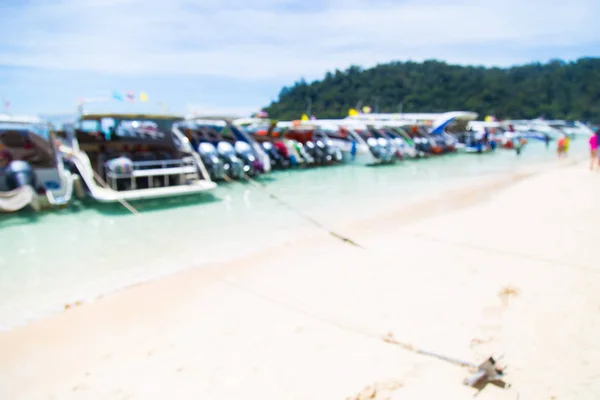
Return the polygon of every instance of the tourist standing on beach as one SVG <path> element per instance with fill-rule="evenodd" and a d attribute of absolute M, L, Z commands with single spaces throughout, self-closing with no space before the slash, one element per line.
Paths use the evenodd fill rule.
<path fill-rule="evenodd" d="M 598 146 L 600 137 L 600 128 L 599 130 L 592 134 L 589 139 L 590 153 L 590 170 L 594 170 L 594 164 L 598 163 L 598 167 L 600 167 L 600 158 L 598 158 Z"/>
<path fill-rule="evenodd" d="M 567 155 L 569 140 L 567 135 L 563 133 L 560 137 L 557 142 L 557 153 L 559 158 Z"/>

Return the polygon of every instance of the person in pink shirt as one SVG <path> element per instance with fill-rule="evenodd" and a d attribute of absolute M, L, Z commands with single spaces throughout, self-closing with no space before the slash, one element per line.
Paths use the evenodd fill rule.
<path fill-rule="evenodd" d="M 598 157 L 598 147 L 600 143 L 599 137 L 600 135 L 600 129 L 591 135 L 589 139 L 590 153 L 590 170 L 593 170 L 595 162 L 596 163 L 598 163 L 599 168 L 600 166 L 600 160 Z"/>

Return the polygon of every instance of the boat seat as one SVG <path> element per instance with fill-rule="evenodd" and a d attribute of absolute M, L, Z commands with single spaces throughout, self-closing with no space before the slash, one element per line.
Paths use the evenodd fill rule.
<path fill-rule="evenodd" d="M 105 162 L 104 166 L 107 170 L 107 174 L 113 175 L 126 176 L 131 176 L 133 172 L 133 163 L 130 158 L 123 157 L 119 157 Z"/>
<path fill-rule="evenodd" d="M 133 161 L 153 161 L 158 159 L 157 155 L 150 152 L 137 152 L 133 154 Z"/>
<path fill-rule="evenodd" d="M 156 153 L 157 159 L 158 160 L 169 160 L 177 158 L 171 152 L 165 151 L 160 151 Z"/>
<path fill-rule="evenodd" d="M 157 155 L 149 152 L 135 152 L 132 159 L 135 163 L 135 161 L 157 161 L 158 159 Z M 150 169 L 154 167 L 150 166 L 142 166 L 139 168 L 144 169 Z"/>
<path fill-rule="evenodd" d="M 29 144 L 26 135 L 20 132 L 10 130 L 12 131 L 5 131 L 0 134 L 0 142 L 1 142 L 8 147 L 15 148 L 25 148 L 25 146 Z"/>
<path fill-rule="evenodd" d="M 76 137 L 78 142 L 81 143 L 95 143 L 106 142 L 106 139 L 103 133 L 99 132 L 89 132 L 80 130 L 76 130 Z"/>

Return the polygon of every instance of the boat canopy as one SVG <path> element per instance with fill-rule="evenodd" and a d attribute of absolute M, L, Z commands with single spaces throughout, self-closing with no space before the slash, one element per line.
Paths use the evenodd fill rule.
<path fill-rule="evenodd" d="M 268 118 L 259 118 L 253 117 L 255 118 L 240 118 L 233 120 L 233 124 L 238 126 L 257 125 L 269 125 L 276 121 L 274 121 Z"/>
<path fill-rule="evenodd" d="M 439 117 L 441 113 L 370 113 L 366 114 L 360 114 L 353 116 L 349 116 L 345 119 L 350 119 L 366 121 L 385 120 L 406 120 L 427 121 L 434 120 Z"/>
<path fill-rule="evenodd" d="M 54 137 L 51 132 L 49 124 L 45 123 L 40 119 L 36 117 L 29 118 L 14 118 L 10 121 L 5 118 L 0 118 L 0 146 L 9 155 L 11 160 L 24 160 L 30 163 L 33 167 L 40 168 L 53 168 L 56 164 L 56 153 L 53 141 Z"/>
<path fill-rule="evenodd" d="M 473 112 L 455 111 L 443 113 L 433 122 L 432 128 L 430 132 L 432 134 L 443 134 L 447 126 L 456 121 L 460 121 L 462 126 L 463 124 L 466 128 L 466 122 L 474 120 L 477 118 L 478 114 Z"/>
<path fill-rule="evenodd" d="M 213 129 L 217 133 L 223 137 L 242 142 L 252 143 L 252 139 L 236 125 L 234 125 L 234 121 L 238 118 L 213 116 L 197 116 L 186 119 L 180 123 L 183 127 L 187 126 L 192 129 L 203 127 L 208 127 Z M 193 124 L 190 126 L 186 124 Z"/>
<path fill-rule="evenodd" d="M 486 128 L 490 129 L 493 128 L 500 128 L 502 125 L 502 123 L 497 121 L 471 121 L 467 124 L 467 128 L 470 129 L 477 131 L 482 131 Z"/>
<path fill-rule="evenodd" d="M 7 114 L 0 114 L 0 122 L 10 123 L 33 124 L 41 124 L 45 122 L 42 119 L 36 116 L 15 115 Z"/>
<path fill-rule="evenodd" d="M 50 135 L 50 131 L 51 127 L 49 123 L 36 116 L 25 116 L 23 115 L 15 116 L 7 114 L 0 114 L 0 130 L 3 131 L 11 130 L 20 131 L 26 131 L 30 133 L 35 134 L 47 140 Z"/>
<path fill-rule="evenodd" d="M 138 113 L 134 114 L 120 113 L 98 113 L 96 114 L 84 114 L 80 116 L 79 120 L 95 120 L 103 118 L 136 119 L 155 119 L 180 120 L 184 118 L 178 115 L 160 114 L 150 114 Z"/>
<path fill-rule="evenodd" d="M 199 126 L 207 126 L 223 128 L 227 126 L 227 122 L 225 120 L 209 119 L 190 119 L 182 121 L 177 125 L 181 125 L 183 127 L 189 127 L 191 128 Z"/>
<path fill-rule="evenodd" d="M 189 114 L 185 116 L 186 121 L 187 120 L 220 120 L 224 121 L 228 123 L 232 123 L 240 118 L 238 117 L 229 116 L 209 115 Z"/>
<path fill-rule="evenodd" d="M 40 123 L 32 123 L 14 122 L 10 122 L 0 121 L 0 132 L 12 131 L 27 132 L 37 135 L 45 139 L 48 139 L 50 134 L 50 127 L 48 124 Z"/>
<path fill-rule="evenodd" d="M 338 129 L 341 127 L 348 129 L 367 129 L 367 121 L 354 120 L 350 119 L 325 119 L 321 120 L 299 121 L 299 123 L 295 121 L 281 121 L 277 122 L 277 127 L 283 129 L 288 129 L 292 128 L 297 129 L 314 129 L 318 128 L 323 129 Z"/>
<path fill-rule="evenodd" d="M 454 120 L 473 120 L 477 118 L 478 114 L 474 112 L 466 111 L 449 111 L 451 112 L 437 113 L 388 113 L 366 114 L 361 114 L 354 116 L 349 116 L 345 118 L 350 120 L 371 121 L 391 121 L 398 120 L 413 121 L 416 123 L 426 123 L 436 125 L 436 121 L 445 118 L 447 119 L 453 117 Z"/>
<path fill-rule="evenodd" d="M 132 114 L 90 114 L 81 117 L 77 124 L 77 138 L 87 140 L 90 133 L 97 135 L 104 136 L 105 140 L 110 140 L 112 135 L 118 138 L 126 138 L 129 140 L 169 140 L 172 136 L 172 130 L 173 124 L 181 120 L 181 117 L 174 115 Z"/>

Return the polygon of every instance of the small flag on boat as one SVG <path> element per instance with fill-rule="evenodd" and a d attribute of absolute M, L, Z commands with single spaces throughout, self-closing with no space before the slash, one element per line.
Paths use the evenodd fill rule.
<path fill-rule="evenodd" d="M 301 121 L 308 121 L 309 119 L 308 115 L 306 114 L 302 114 L 301 119 Z"/>
<path fill-rule="evenodd" d="M 139 96 L 139 100 L 142 102 L 144 102 L 148 101 L 148 96 L 146 92 L 140 92 Z"/>
<path fill-rule="evenodd" d="M 128 91 L 126 94 L 126 99 L 131 102 L 135 101 L 135 95 L 133 91 Z"/>
<path fill-rule="evenodd" d="M 357 116 L 359 114 L 357 110 L 353 108 L 351 108 L 348 113 L 349 116 Z"/>
<path fill-rule="evenodd" d="M 120 101 L 123 101 L 123 97 L 120 92 L 116 91 L 113 91 L 113 98 Z"/>

